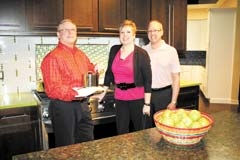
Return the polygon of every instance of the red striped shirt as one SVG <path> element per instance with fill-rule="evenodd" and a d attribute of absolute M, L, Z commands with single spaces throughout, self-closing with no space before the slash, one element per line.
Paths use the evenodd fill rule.
<path fill-rule="evenodd" d="M 75 99 L 75 95 L 78 94 L 71 88 L 76 87 L 82 87 L 83 85 L 83 77 L 85 73 L 88 73 L 88 71 L 94 71 L 94 66 L 90 61 L 88 57 L 80 50 L 77 47 L 71 48 L 68 47 L 59 42 L 59 43 L 56 48 L 47 54 L 44 58 L 41 65 L 41 69 L 43 77 L 44 85 L 46 94 L 51 98 L 55 99 L 59 99 L 65 101 L 71 101 Z"/>

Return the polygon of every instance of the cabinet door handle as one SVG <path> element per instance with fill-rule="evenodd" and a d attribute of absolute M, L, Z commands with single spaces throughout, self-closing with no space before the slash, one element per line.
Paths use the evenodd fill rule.
<path fill-rule="evenodd" d="M 22 114 L 20 115 L 16 115 L 6 116 L 2 116 L 1 118 L 2 120 L 7 119 L 11 119 L 15 118 L 13 119 L 18 118 L 26 117 L 30 116 L 26 114 Z"/>

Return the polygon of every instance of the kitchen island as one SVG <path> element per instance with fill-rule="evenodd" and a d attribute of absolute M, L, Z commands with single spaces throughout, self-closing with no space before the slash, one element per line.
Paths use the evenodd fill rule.
<path fill-rule="evenodd" d="M 206 136 L 197 145 L 186 147 L 173 145 L 166 142 L 159 133 L 156 128 L 152 128 L 140 131 L 107 138 L 100 139 L 98 140 L 71 145 L 63 147 L 55 148 L 44 151 L 35 152 L 14 156 L 12 160 L 67 160 L 79 160 L 77 159 L 86 160 L 155 160 L 168 160 L 172 159 L 177 160 L 226 160 L 239 160 L 240 154 L 239 150 L 240 146 L 240 113 L 229 111 L 222 111 L 211 115 L 214 119 L 214 125 Z"/>
<path fill-rule="evenodd" d="M 11 93 L 0 95 L 0 160 L 8 160 L 12 159 L 12 155 L 21 154 L 36 151 L 42 150 L 42 129 L 39 103 L 32 93 L 28 92 L 22 93 Z"/>

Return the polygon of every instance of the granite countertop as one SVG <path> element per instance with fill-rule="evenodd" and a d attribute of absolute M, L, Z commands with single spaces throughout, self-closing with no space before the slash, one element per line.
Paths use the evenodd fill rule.
<path fill-rule="evenodd" d="M 182 160 L 186 159 L 191 160 L 239 160 L 240 154 L 239 150 L 240 146 L 240 114 L 229 111 L 222 111 L 224 112 L 219 112 L 212 115 L 214 119 L 214 125 L 206 136 L 197 144 L 190 147 L 186 147 L 169 144 L 163 140 L 161 135 L 158 132 L 156 128 L 153 128 L 127 134 L 106 138 L 93 141 L 80 143 L 78 144 L 55 148 L 49 150 L 30 153 L 14 156 L 12 160 L 36 160 L 40 159 L 47 160 L 75 160 L 79 159 L 84 160 L 145 160 L 172 160 L 170 159 L 178 160 Z"/>
<path fill-rule="evenodd" d="M 13 93 L 1 94 L 0 97 L 0 109 L 5 109 L 21 107 L 26 106 L 35 106 L 39 103 L 36 99 L 36 98 L 32 92 L 21 92 L 19 93 Z M 181 88 L 185 87 L 189 87 L 193 86 L 200 85 L 200 83 L 189 81 L 181 80 L 180 82 L 180 86 Z"/>
<path fill-rule="evenodd" d="M 15 93 L 1 94 L 0 97 L 0 109 L 7 109 L 21 107 L 35 106 L 38 105 L 38 101 L 37 100 L 34 96 L 33 93 L 29 92 L 24 92 L 20 93 Z"/>

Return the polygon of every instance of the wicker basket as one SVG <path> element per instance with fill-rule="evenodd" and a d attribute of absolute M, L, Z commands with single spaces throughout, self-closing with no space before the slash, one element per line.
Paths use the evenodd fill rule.
<path fill-rule="evenodd" d="M 179 145 L 193 145 L 199 143 L 200 141 L 207 133 L 212 126 L 214 121 L 212 117 L 209 115 L 205 113 L 201 112 L 202 117 L 204 117 L 209 121 L 209 125 L 203 127 L 197 128 L 179 128 L 168 126 L 163 124 L 158 121 L 159 117 L 160 117 L 164 110 L 157 112 L 154 115 L 154 119 L 156 127 L 161 134 L 165 140 L 171 143 Z M 191 110 L 185 110 L 188 112 Z"/>

